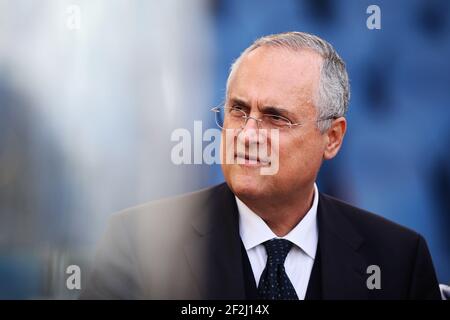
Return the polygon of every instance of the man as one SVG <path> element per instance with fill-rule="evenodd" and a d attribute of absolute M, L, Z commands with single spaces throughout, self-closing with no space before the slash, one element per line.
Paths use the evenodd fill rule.
<path fill-rule="evenodd" d="M 222 157 L 241 161 L 226 162 L 221 166 L 227 183 L 194 193 L 133 208 L 114 216 L 98 252 L 93 273 L 81 298 L 241 299 L 440 299 L 439 289 L 429 252 L 423 238 L 416 233 L 377 216 L 318 192 L 315 181 L 322 162 L 336 156 L 342 144 L 347 125 L 345 117 L 349 99 L 349 85 L 345 64 L 329 43 L 313 35 L 296 32 L 261 37 L 244 51 L 231 68 L 224 107 L 214 109 L 218 116 L 218 124 L 223 128 L 222 143 Z M 250 148 L 265 144 L 272 151 L 266 156 L 251 154 Z M 279 169 L 273 174 L 261 174 L 261 169 L 275 163 Z M 262 129 L 276 129 L 277 135 L 258 135 Z"/>

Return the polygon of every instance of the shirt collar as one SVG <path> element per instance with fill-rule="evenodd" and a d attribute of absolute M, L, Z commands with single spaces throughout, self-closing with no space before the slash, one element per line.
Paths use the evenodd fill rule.
<path fill-rule="evenodd" d="M 239 232 L 245 248 L 247 250 L 251 249 L 270 239 L 277 238 L 285 239 L 290 241 L 302 250 L 309 256 L 314 259 L 315 257 L 318 240 L 317 211 L 319 195 L 317 185 L 314 183 L 314 197 L 312 206 L 303 218 L 288 234 L 283 237 L 277 237 L 261 217 L 260 217 L 249 208 L 237 197 L 235 197 L 239 213 Z"/>

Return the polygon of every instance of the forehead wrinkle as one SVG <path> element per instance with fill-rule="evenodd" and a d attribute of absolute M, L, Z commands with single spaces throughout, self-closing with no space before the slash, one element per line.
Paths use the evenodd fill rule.
<path fill-rule="evenodd" d="M 227 91 L 227 98 L 232 90 L 242 97 L 242 93 L 249 95 L 251 100 L 257 99 L 256 104 L 258 106 L 264 105 L 283 106 L 287 109 L 297 111 L 305 105 L 314 106 L 314 102 L 319 88 L 320 75 L 323 58 L 318 54 L 312 51 L 308 50 L 293 51 L 282 48 L 264 47 L 259 47 L 245 56 L 237 67 L 231 79 L 230 86 Z M 263 96 L 266 91 L 271 95 Z M 277 86 L 279 90 L 270 90 Z M 292 69 L 298 73 L 292 74 Z M 255 101 L 248 101 L 254 105 Z M 249 77 L 251 81 L 245 81 Z M 263 89 L 267 86 L 267 90 Z"/>

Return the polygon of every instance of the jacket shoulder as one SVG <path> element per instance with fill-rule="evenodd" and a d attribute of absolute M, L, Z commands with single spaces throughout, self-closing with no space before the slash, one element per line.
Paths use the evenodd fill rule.
<path fill-rule="evenodd" d="M 171 218 L 174 216 L 181 219 L 183 215 L 189 215 L 189 213 L 195 214 L 211 197 L 214 192 L 222 186 L 220 185 L 211 187 L 205 188 L 200 190 L 180 195 L 152 201 L 128 208 L 122 210 L 113 214 L 112 217 L 124 220 L 131 221 L 145 219 L 156 219 Z"/>
<path fill-rule="evenodd" d="M 421 235 L 414 231 L 382 217 L 329 196 L 321 194 L 319 204 L 327 211 L 328 219 L 332 220 L 331 215 L 340 216 L 340 220 L 348 221 L 344 225 L 350 225 L 351 229 L 347 228 L 345 232 L 356 232 L 362 240 L 358 252 L 363 256 L 366 263 L 377 265 L 383 273 L 383 291 L 379 293 L 379 297 L 386 299 L 440 299 L 437 280 L 430 253 L 425 240 Z M 344 230 L 339 232 L 343 234 Z"/>
<path fill-rule="evenodd" d="M 131 239 L 138 242 L 152 239 L 162 241 L 174 238 L 178 239 L 186 234 L 191 228 L 193 221 L 202 220 L 199 218 L 211 205 L 211 199 L 224 188 L 223 184 L 210 187 L 193 192 L 159 200 L 147 202 L 115 213 L 110 217 L 109 225 L 120 225 L 122 230 L 131 235 Z"/>
<path fill-rule="evenodd" d="M 357 207 L 346 202 L 328 195 L 320 193 L 321 201 L 326 205 L 328 209 L 341 213 L 362 236 L 367 240 L 372 240 L 377 241 L 378 244 L 388 243 L 391 241 L 397 241 L 398 244 L 407 243 L 411 244 L 411 242 L 415 244 L 423 237 L 415 231 L 374 213 Z"/>

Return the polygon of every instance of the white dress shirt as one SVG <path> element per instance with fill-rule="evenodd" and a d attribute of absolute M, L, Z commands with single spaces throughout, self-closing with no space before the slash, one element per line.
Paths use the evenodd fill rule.
<path fill-rule="evenodd" d="M 263 244 L 266 241 L 275 238 L 288 240 L 294 244 L 287 256 L 284 264 L 286 272 L 300 300 L 304 300 L 316 253 L 318 238 L 317 213 L 318 201 L 318 192 L 317 185 L 314 183 L 314 199 L 311 208 L 303 218 L 288 234 L 283 237 L 277 237 L 261 217 L 260 217 L 245 205 L 239 198 L 235 197 L 239 213 L 239 227 L 240 235 L 249 258 L 256 284 L 258 285 L 262 273 L 266 265 L 267 257 L 266 249 Z"/>

